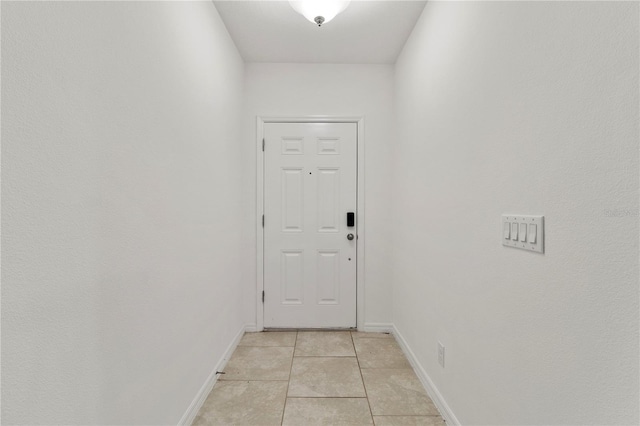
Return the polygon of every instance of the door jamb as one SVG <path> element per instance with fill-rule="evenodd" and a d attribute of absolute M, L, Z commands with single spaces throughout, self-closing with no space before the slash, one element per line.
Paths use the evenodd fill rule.
<path fill-rule="evenodd" d="M 365 185 L 364 116 L 315 116 L 285 117 L 278 117 L 258 116 L 256 126 L 257 131 L 256 146 L 257 150 L 256 173 L 257 190 L 256 203 L 256 233 L 257 237 L 256 252 L 256 259 L 257 263 L 256 274 L 256 331 L 264 331 L 264 306 L 262 300 L 262 293 L 264 289 L 264 230 L 262 226 L 262 217 L 264 213 L 264 154 L 262 147 L 265 123 L 357 123 L 357 209 L 356 233 L 357 254 L 356 287 L 357 294 L 356 305 L 356 325 L 358 330 L 362 330 L 364 326 L 365 299 L 364 295 L 365 289 L 365 275 L 364 271 L 365 249 L 365 235 L 364 231 L 365 225 Z"/>

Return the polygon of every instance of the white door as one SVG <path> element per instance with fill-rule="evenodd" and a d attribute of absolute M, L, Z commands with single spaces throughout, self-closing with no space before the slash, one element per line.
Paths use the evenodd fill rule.
<path fill-rule="evenodd" d="M 357 123 L 265 123 L 264 206 L 264 327 L 288 328 L 356 327 L 356 223 L 348 223 L 348 213 L 356 213 L 357 199 Z"/>

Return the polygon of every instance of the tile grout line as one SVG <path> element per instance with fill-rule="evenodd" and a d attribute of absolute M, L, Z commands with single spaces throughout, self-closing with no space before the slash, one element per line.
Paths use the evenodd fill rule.
<path fill-rule="evenodd" d="M 440 415 L 430 414 L 384 414 L 380 415 L 376 415 L 376 417 L 441 417 Z"/>
<path fill-rule="evenodd" d="M 285 382 L 289 380 L 268 379 L 256 379 L 240 378 L 238 379 L 230 379 L 218 380 L 222 383 L 223 382 Z"/>
<path fill-rule="evenodd" d="M 295 358 L 340 358 L 344 359 L 353 358 L 357 358 L 354 356 L 350 356 L 322 355 L 306 355 L 302 356 L 295 356 Z"/>
<path fill-rule="evenodd" d="M 292 372 L 293 361 L 294 361 L 298 335 L 298 331 L 296 331 L 296 332 L 293 349 L 292 354 L 291 363 L 290 367 L 289 378 L 287 382 L 287 388 L 285 394 L 285 398 L 282 415 L 280 425 L 282 426 L 283 425 L 285 412 L 288 399 L 288 392 L 290 385 L 291 378 Z"/>
<path fill-rule="evenodd" d="M 238 345 L 238 348 L 243 347 L 263 348 L 284 347 L 291 347 L 293 346 L 285 345 Z"/>
<path fill-rule="evenodd" d="M 369 399 L 368 394 L 362 373 L 362 369 L 360 365 L 358 354 L 356 348 L 353 332 L 351 332 L 350 335 L 355 355 L 356 355 L 356 360 L 358 365 L 358 369 L 362 383 L 368 407 L 369 407 L 369 412 L 371 417 L 372 423 L 375 426 L 375 421 L 373 417 L 371 406 Z"/>
<path fill-rule="evenodd" d="M 291 396 L 293 397 L 288 397 L 288 399 L 367 399 L 365 395 L 365 397 L 345 396 Z"/>

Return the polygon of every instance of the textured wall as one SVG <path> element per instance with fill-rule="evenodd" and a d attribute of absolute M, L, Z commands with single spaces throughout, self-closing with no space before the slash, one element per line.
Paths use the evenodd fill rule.
<path fill-rule="evenodd" d="M 239 273 L 252 260 L 243 256 L 235 230 L 242 227 L 242 173 L 254 164 L 246 161 L 238 141 L 238 121 L 242 98 L 243 64 L 211 2 L 2 2 L 2 422 L 8 424 L 177 424 L 242 324 Z"/>
<path fill-rule="evenodd" d="M 255 141 L 255 128 L 256 116 L 293 116 L 322 115 L 365 116 L 365 230 L 366 234 L 365 249 L 365 323 L 389 323 L 391 319 L 388 250 L 390 179 L 393 126 L 393 67 L 388 65 L 308 64 L 284 64 L 248 63 L 246 69 L 246 112 L 243 123 L 247 140 Z M 255 323 L 255 285 L 248 290 L 247 323 Z M 255 223 L 255 200 L 248 211 Z M 251 251 L 255 253 L 255 231 L 251 236 Z M 255 183 L 255 173 L 246 176 Z M 255 150 L 251 157 L 255 162 Z"/>
<path fill-rule="evenodd" d="M 429 2 L 396 65 L 397 137 L 394 144 L 396 179 L 393 186 L 394 322 L 462 424 L 638 424 L 638 280 L 638 121 L 639 3 L 581 2 Z M 546 222 L 546 253 L 542 255 L 500 246 L 502 213 L 543 214 Z M 437 364 L 437 340 L 446 345 L 446 369 Z"/>

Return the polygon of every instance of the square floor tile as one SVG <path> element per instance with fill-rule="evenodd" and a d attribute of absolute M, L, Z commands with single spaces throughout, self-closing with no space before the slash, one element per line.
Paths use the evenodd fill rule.
<path fill-rule="evenodd" d="M 269 346 L 291 347 L 295 346 L 297 332 L 259 332 L 245 333 L 238 346 L 264 346 L 271 347 Z"/>
<path fill-rule="evenodd" d="M 316 426 L 325 425 L 329 426 L 374 425 L 366 398 L 287 398 L 283 421 L 283 425 L 300 426 Z"/>
<path fill-rule="evenodd" d="M 441 416 L 373 416 L 374 422 L 376 426 L 447 426 Z"/>
<path fill-rule="evenodd" d="M 286 396 L 287 382 L 269 381 L 250 382 L 246 381 L 240 381 L 222 382 L 218 381 L 193 422 L 193 426 L 218 425 L 280 425 L 284 408 Z"/>
<path fill-rule="evenodd" d="M 224 369 L 225 374 L 220 376 L 219 380 L 227 381 L 230 380 L 288 380 L 289 376 L 294 347 L 260 347 L 238 346 Z"/>
<path fill-rule="evenodd" d="M 439 415 L 438 411 L 412 369 L 361 369 L 366 390 L 373 415 Z"/>
<path fill-rule="evenodd" d="M 355 356 L 355 354 L 350 331 L 336 332 L 310 331 L 312 332 L 299 332 L 296 343 L 295 356 Z"/>
<path fill-rule="evenodd" d="M 288 397 L 366 397 L 358 363 L 356 357 L 295 357 L 292 365 Z"/>
<path fill-rule="evenodd" d="M 358 338 L 353 340 L 361 368 L 412 368 L 401 349 L 394 339 L 376 338 Z"/>

